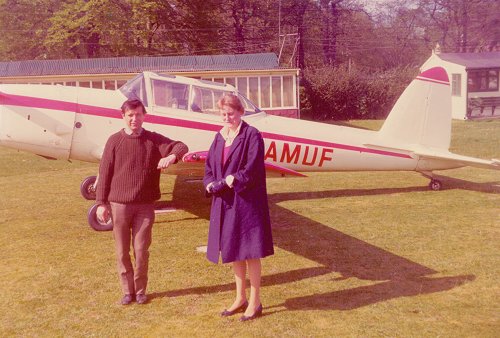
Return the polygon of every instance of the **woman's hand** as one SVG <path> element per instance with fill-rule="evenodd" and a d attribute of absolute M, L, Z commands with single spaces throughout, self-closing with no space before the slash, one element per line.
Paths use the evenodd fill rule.
<path fill-rule="evenodd" d="M 209 184 L 207 187 L 208 192 L 216 195 L 223 191 L 226 187 L 228 187 L 225 179 L 220 179 L 222 180 L 215 181 Z"/>

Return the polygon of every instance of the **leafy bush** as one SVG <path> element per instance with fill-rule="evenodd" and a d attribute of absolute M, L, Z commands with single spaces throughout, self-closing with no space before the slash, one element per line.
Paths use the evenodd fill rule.
<path fill-rule="evenodd" d="M 412 68 L 398 68 L 387 71 L 368 74 L 364 71 L 353 67 L 349 68 L 342 66 L 333 68 L 327 67 L 304 70 L 301 94 L 301 108 L 302 116 L 314 120 L 339 120 L 362 119 L 376 119 L 385 118 L 396 101 L 406 87 L 416 74 L 416 70 Z"/>

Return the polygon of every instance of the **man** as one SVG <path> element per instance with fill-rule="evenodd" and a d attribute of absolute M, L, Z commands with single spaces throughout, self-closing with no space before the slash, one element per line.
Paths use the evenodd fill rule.
<path fill-rule="evenodd" d="M 172 140 L 159 134 L 145 130 L 142 126 L 146 113 L 144 105 L 138 100 L 126 100 L 121 107 L 125 128 L 109 137 L 100 164 L 98 181 L 96 190 L 97 216 L 100 221 L 105 222 L 111 217 L 113 221 L 113 232 L 115 243 L 118 270 L 123 293 L 121 304 L 128 305 L 135 299 L 138 304 L 143 304 L 147 302 L 146 290 L 148 278 L 149 247 L 152 240 L 152 227 L 155 215 L 153 202 L 161 197 L 159 185 L 161 170 L 166 168 L 180 160 L 188 150 L 187 146 L 181 142 Z M 133 247 L 135 260 L 135 272 L 130 257 L 130 246 L 131 242 Z"/>

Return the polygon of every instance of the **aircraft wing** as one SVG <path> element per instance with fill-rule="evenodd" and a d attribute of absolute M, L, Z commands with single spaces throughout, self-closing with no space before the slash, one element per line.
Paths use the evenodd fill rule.
<path fill-rule="evenodd" d="M 287 176 L 298 177 L 308 177 L 303 174 L 293 170 L 280 166 L 266 161 L 265 163 L 266 173 L 267 177 L 283 177 Z M 183 163 L 194 165 L 199 165 L 204 167 L 208 152 L 206 151 L 200 151 L 196 152 L 190 152 L 184 155 L 183 159 Z"/>
<path fill-rule="evenodd" d="M 104 151 L 104 147 L 99 147 L 97 148 L 96 148 L 91 151 L 91 155 L 95 158 L 100 161 L 102 157 Z"/>

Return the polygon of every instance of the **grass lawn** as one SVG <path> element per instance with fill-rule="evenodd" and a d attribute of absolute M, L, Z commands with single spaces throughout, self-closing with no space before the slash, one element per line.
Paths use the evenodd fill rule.
<path fill-rule="evenodd" d="M 437 192 L 427 190 L 428 180 L 414 172 L 315 173 L 306 178 L 268 179 L 268 187 L 276 255 L 263 260 L 263 319 L 240 324 L 236 317 L 222 319 L 218 313 L 232 302 L 234 284 L 230 265 L 211 265 L 196 248 L 206 244 L 210 201 L 204 198 L 199 183 L 187 182 L 181 177 L 163 175 L 162 180 L 163 202 L 179 211 L 156 215 L 150 263 L 149 304 L 124 307 L 117 304 L 121 294 L 116 271 L 112 232 L 94 232 L 87 224 L 86 213 L 92 202 L 82 199 L 78 190 L 82 179 L 97 172 L 97 165 L 77 162 L 52 161 L 0 147 L 0 242 L 2 249 L 2 264 L 0 278 L 0 337 L 35 336 L 231 337 L 235 336 L 292 337 L 498 337 L 500 330 L 500 171 L 466 168 L 439 172 L 445 188 Z M 500 158 L 500 125 L 498 121 L 454 121 L 451 150 L 461 154 L 485 158 Z M 378 130 L 382 121 L 353 121 L 358 126 Z"/>

